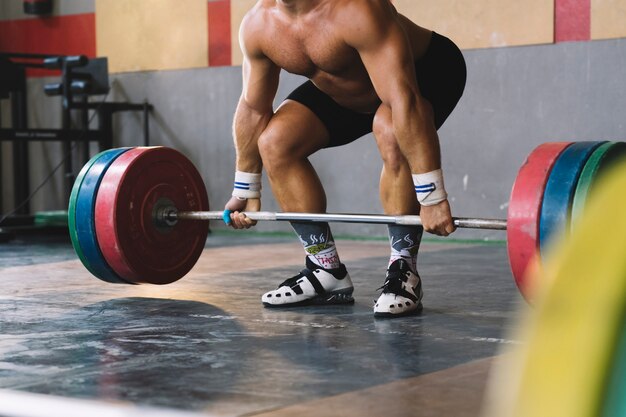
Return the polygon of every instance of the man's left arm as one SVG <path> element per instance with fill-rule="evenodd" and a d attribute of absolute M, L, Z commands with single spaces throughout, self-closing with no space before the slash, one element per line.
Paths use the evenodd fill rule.
<path fill-rule="evenodd" d="M 346 10 L 346 20 L 341 25 L 345 41 L 358 51 L 383 106 L 387 106 L 391 109 L 393 129 L 401 151 L 407 159 L 413 174 L 421 174 L 430 173 L 441 169 L 441 162 L 439 141 L 430 104 L 421 96 L 416 79 L 414 62 L 409 41 L 405 32 L 398 21 L 396 12 L 387 0 L 376 0 L 365 2 L 351 2 L 355 10 Z M 447 199 L 437 204 L 429 206 L 422 205 L 421 215 L 426 231 L 441 235 L 448 235 L 455 230 L 451 217 L 449 204 Z"/>

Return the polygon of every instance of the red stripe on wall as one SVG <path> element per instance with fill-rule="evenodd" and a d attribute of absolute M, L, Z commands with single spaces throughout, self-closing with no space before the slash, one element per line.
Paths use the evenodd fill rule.
<path fill-rule="evenodd" d="M 555 42 L 576 41 L 585 41 L 590 40 L 591 12 L 591 0 L 555 0 Z"/>
<path fill-rule="evenodd" d="M 209 66 L 229 66 L 232 64 L 231 37 L 231 0 L 218 0 L 216 1 L 209 1 L 208 6 L 208 15 L 209 43 Z"/>
<path fill-rule="evenodd" d="M 30 19 L 0 21 L 0 51 L 4 52 L 73 55 L 86 55 L 90 57 L 96 57 L 95 13 L 83 14 Z M 28 71 L 28 76 L 44 76 L 56 74 L 55 72 L 46 70 L 33 69 Z"/>

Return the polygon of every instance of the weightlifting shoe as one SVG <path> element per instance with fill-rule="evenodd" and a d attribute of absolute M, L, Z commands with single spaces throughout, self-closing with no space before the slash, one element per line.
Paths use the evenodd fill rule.
<path fill-rule="evenodd" d="M 374 306 L 374 313 L 375 317 L 399 317 L 417 313 L 422 310 L 422 305 L 421 300 L 423 295 L 420 276 L 412 271 L 408 263 L 402 259 L 398 259 L 391 264 L 387 272 L 385 283 L 380 288 L 382 292 Z"/>
<path fill-rule="evenodd" d="M 299 274 L 281 283 L 276 290 L 265 293 L 262 297 L 263 304 L 267 307 L 292 307 L 310 305 L 351 304 L 355 301 L 352 296 L 353 290 L 353 284 L 343 263 L 338 269 L 324 269 L 316 265 L 307 256 L 306 267 Z"/>

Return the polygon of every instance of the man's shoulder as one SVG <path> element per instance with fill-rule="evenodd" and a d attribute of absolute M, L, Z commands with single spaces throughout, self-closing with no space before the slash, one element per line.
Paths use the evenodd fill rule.
<path fill-rule="evenodd" d="M 275 8 L 276 4 L 274 0 L 258 0 L 245 14 L 241 23 L 241 28 L 252 28 L 250 29 L 258 28 L 262 28 L 263 25 L 267 23 L 267 19 L 271 17 L 270 13 L 271 9 Z"/>
<path fill-rule="evenodd" d="M 361 30 L 371 25 L 376 25 L 382 22 L 387 22 L 396 16 L 397 12 L 390 0 L 338 0 L 333 5 L 333 12 L 334 20 L 344 28 Z"/>
<path fill-rule="evenodd" d="M 264 33 L 264 29 L 267 24 L 267 11 L 276 3 L 272 0 L 259 0 L 244 16 L 239 29 L 239 35 L 241 46 L 253 55 L 257 55 L 259 51 L 259 41 Z"/>
<path fill-rule="evenodd" d="M 395 9 L 391 1 L 392 0 L 335 0 L 333 3 L 333 7 L 336 12 L 345 13 L 357 13 L 358 15 L 369 14 L 367 15 L 373 14 L 380 15 L 380 13 L 390 12 Z"/>
<path fill-rule="evenodd" d="M 338 2 L 334 7 L 333 13 L 335 25 L 339 28 L 348 44 L 352 44 L 354 40 L 361 40 L 375 36 L 386 31 L 389 26 L 397 22 L 397 12 L 390 0 L 338 0 Z"/>
<path fill-rule="evenodd" d="M 267 0 L 258 0 L 245 14 L 242 22 L 242 26 L 248 26 L 252 25 L 261 18 L 269 6 L 269 5 Z"/>

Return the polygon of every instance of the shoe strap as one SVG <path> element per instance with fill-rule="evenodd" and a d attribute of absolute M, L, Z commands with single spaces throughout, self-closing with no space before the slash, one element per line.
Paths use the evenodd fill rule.
<path fill-rule="evenodd" d="M 306 276 L 303 274 L 304 270 L 297 275 L 290 278 L 279 284 L 277 288 L 279 288 L 285 286 L 292 287 L 292 288 L 297 285 L 297 281 L 304 276 Z"/>
<path fill-rule="evenodd" d="M 315 275 L 311 270 L 306 269 L 302 271 L 313 287 L 318 295 L 323 295 L 327 292 L 326 291 L 318 279 Z"/>
<path fill-rule="evenodd" d="M 297 293 L 301 293 L 301 289 L 298 281 L 303 278 L 307 278 L 313 287 L 315 291 L 318 295 L 322 295 L 326 294 L 326 291 L 322 285 L 319 280 L 311 270 L 305 267 L 298 275 L 288 279 L 279 285 L 278 288 L 285 286 L 292 288 Z M 300 292 L 297 291 L 300 290 Z"/>

